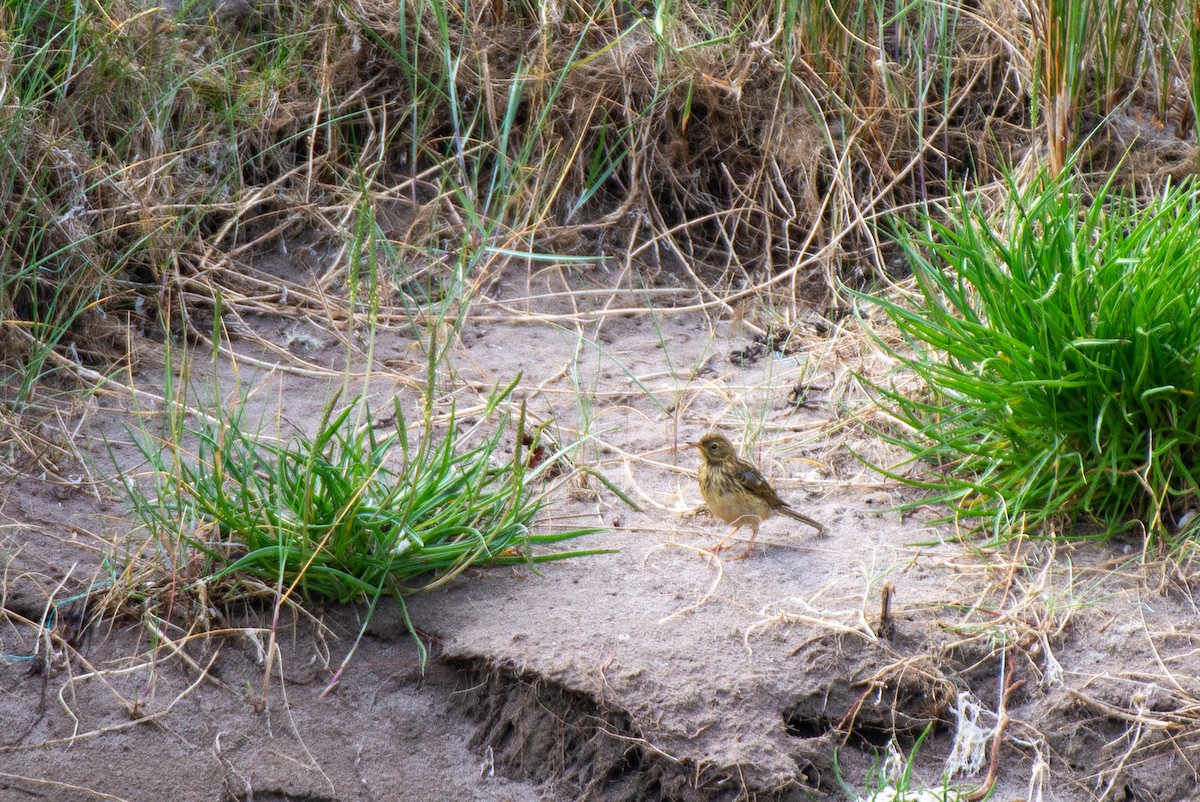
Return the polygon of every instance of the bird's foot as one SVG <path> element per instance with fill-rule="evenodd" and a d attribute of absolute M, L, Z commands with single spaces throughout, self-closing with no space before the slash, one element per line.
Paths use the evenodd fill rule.
<path fill-rule="evenodd" d="M 752 553 L 753 547 L 753 542 L 749 542 L 744 550 L 743 548 L 741 553 L 734 557 L 730 558 L 731 560 L 736 561 L 740 561 L 746 559 Z"/>
<path fill-rule="evenodd" d="M 727 540 L 724 540 L 705 551 L 714 556 L 718 556 L 723 552 L 730 551 L 733 547 L 732 543 L 727 545 Z M 738 554 L 728 559 L 735 561 L 740 561 L 746 559 L 752 551 L 753 547 L 752 541 Z"/>

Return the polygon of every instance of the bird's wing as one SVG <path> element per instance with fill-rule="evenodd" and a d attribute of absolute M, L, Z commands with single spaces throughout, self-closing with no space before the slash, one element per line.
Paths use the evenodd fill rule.
<path fill-rule="evenodd" d="M 735 475 L 744 486 L 748 490 L 766 501 L 772 508 L 776 508 L 783 503 L 770 485 L 753 465 L 739 461 Z"/>
<path fill-rule="evenodd" d="M 769 488 L 769 485 L 756 468 L 740 465 L 739 464 L 736 476 L 748 489 L 755 490 L 765 487 Z"/>

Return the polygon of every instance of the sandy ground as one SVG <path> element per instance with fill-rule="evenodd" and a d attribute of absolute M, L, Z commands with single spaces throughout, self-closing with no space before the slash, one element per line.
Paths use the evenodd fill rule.
<path fill-rule="evenodd" d="M 0 800 L 565 800 L 827 799 L 862 794 L 885 759 L 894 772 L 927 726 L 930 733 L 916 752 L 914 785 L 940 786 L 948 766 L 960 767 L 953 781 L 969 791 L 983 783 L 994 757 L 998 800 L 1180 800 L 1193 798 L 1196 764 L 1200 618 L 1193 603 L 1194 573 L 1124 544 L 1064 546 L 1044 539 L 989 552 L 930 522 L 940 511 L 923 508 L 904 518 L 891 507 L 908 496 L 853 456 L 887 457 L 887 449 L 860 424 L 867 403 L 851 372 L 879 370 L 880 357 L 849 320 L 823 331 L 800 325 L 795 351 L 730 360 L 752 343 L 716 311 L 670 309 L 687 295 L 654 296 L 658 313 L 614 313 L 646 305 L 639 292 L 614 293 L 616 274 L 547 272 L 496 281 L 474 308 L 442 380 L 466 407 L 490 386 L 523 374 L 517 397 L 563 442 L 587 440 L 576 460 L 591 465 L 638 503 L 636 512 L 595 480 L 556 489 L 543 527 L 605 526 L 584 544 L 619 552 L 529 568 L 476 570 L 409 602 L 410 613 L 435 655 L 423 677 L 396 604 L 378 610 L 347 669 L 331 687 L 334 672 L 355 641 L 363 609 L 322 607 L 284 619 L 263 705 L 270 609 L 226 611 L 176 651 L 135 614 L 72 629 L 92 619 L 77 597 L 119 566 L 140 533 L 117 496 L 96 482 L 112 473 L 109 451 L 127 467 L 138 461 L 127 426 L 146 427 L 126 392 L 104 392 L 40 433 L 50 442 L 70 438 L 91 463 L 60 468 L 81 481 L 63 485 L 12 450 L 0 499 L 3 618 L 0 627 Z M 745 561 L 706 553 L 727 528 L 696 509 L 695 456 L 683 444 L 709 431 L 722 431 L 746 450 L 790 503 L 829 526 L 824 537 L 789 519 L 771 519 Z M 261 315 L 244 323 L 281 351 L 269 353 L 250 337 L 236 343 L 240 379 L 273 427 L 310 427 L 341 378 L 298 375 L 295 360 L 267 369 L 302 341 L 306 363 L 337 370 L 344 351 L 329 333 Z M 418 377 L 421 357 L 409 330 L 399 327 L 379 333 L 375 362 Z M 368 391 L 378 401 L 406 391 L 381 366 Z M 162 377 L 151 361 L 131 375 L 144 392 L 162 392 Z M 894 587 L 892 626 L 877 635 L 881 593 Z M 69 648 L 43 634 L 49 611 Z M 224 393 L 233 390 L 228 360 L 217 371 Z M 206 382 L 203 355 L 192 374 Z"/>

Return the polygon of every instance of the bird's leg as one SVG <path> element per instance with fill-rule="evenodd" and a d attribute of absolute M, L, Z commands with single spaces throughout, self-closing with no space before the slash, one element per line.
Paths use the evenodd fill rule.
<path fill-rule="evenodd" d="M 724 550 L 726 543 L 744 526 L 748 524 L 752 527 L 752 533 L 746 551 L 741 556 L 735 559 L 743 559 L 748 555 L 756 537 L 760 520 L 759 516 L 753 515 L 745 515 L 735 520 L 729 533 L 717 544 L 708 551 L 716 554 Z"/>
<path fill-rule="evenodd" d="M 713 547 L 708 550 L 715 555 L 720 552 L 725 548 L 725 544 L 736 534 L 743 524 L 740 518 L 733 525 L 728 534 L 719 542 Z"/>
<path fill-rule="evenodd" d="M 742 560 L 749 556 L 753 548 L 754 543 L 758 533 L 759 523 L 759 519 L 756 517 L 751 520 L 751 527 L 752 529 L 750 538 L 744 550 L 735 560 Z"/>

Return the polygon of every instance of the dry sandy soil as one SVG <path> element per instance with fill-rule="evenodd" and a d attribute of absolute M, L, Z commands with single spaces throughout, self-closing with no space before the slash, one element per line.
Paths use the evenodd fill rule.
<path fill-rule="evenodd" d="M 694 292 L 650 295 L 656 311 L 618 313 L 648 303 L 623 274 L 598 270 L 510 275 L 492 284 L 474 305 L 443 379 L 466 409 L 489 387 L 523 373 L 517 395 L 562 441 L 590 437 L 579 455 L 640 505 L 636 512 L 598 482 L 568 482 L 554 491 L 543 527 L 604 526 L 584 544 L 618 551 L 530 569 L 474 569 L 443 588 L 411 599 L 409 609 L 433 654 L 424 676 L 396 604 L 378 610 L 347 669 L 332 682 L 358 631 L 364 609 L 350 606 L 290 611 L 278 625 L 279 658 L 267 665 L 271 608 L 218 611 L 204 637 L 162 639 L 135 615 L 95 619 L 81 602 L 145 537 L 105 479 L 113 473 L 109 449 L 126 467 L 138 464 L 129 429 L 153 430 L 153 404 L 117 385 L 162 393 L 162 369 L 150 358 L 114 385 L 35 429 L 47 452 L 70 440 L 88 462 L 61 460 L 50 473 L 9 442 L 0 495 L 3 618 L 0 640 L 0 800 L 558 800 L 845 799 L 869 792 L 875 771 L 897 772 L 923 730 L 930 732 L 916 753 L 913 785 L 980 787 L 994 767 L 997 800 L 1180 800 L 1196 798 L 1200 622 L 1193 600 L 1195 573 L 1126 544 L 1065 545 L 1035 539 L 990 552 L 931 522 L 940 511 L 922 508 L 904 518 L 891 508 L 908 493 L 866 468 L 853 454 L 894 459 L 862 423 L 874 413 L 851 372 L 882 373 L 884 361 L 853 318 L 795 328 L 794 348 L 740 359 L 751 341 L 720 306 L 696 309 Z M 345 347 L 323 329 L 263 314 L 243 321 L 238 378 L 272 426 L 310 428 L 339 382 Z M 727 531 L 722 523 L 697 514 L 696 457 L 683 443 L 714 429 L 743 444 L 786 499 L 830 528 L 824 538 L 787 519 L 771 519 L 745 561 L 704 551 Z M 397 375 L 420 376 L 421 355 L 410 329 L 380 331 L 369 393 L 379 402 L 404 388 Z M 895 590 L 891 626 L 878 633 L 881 592 L 888 582 Z M 204 387 L 205 346 L 198 344 L 192 379 Z M 226 394 L 234 392 L 228 352 L 217 372 Z M 313 276 L 263 264 L 303 287 Z M 270 670 L 266 705 L 255 705 Z"/>

